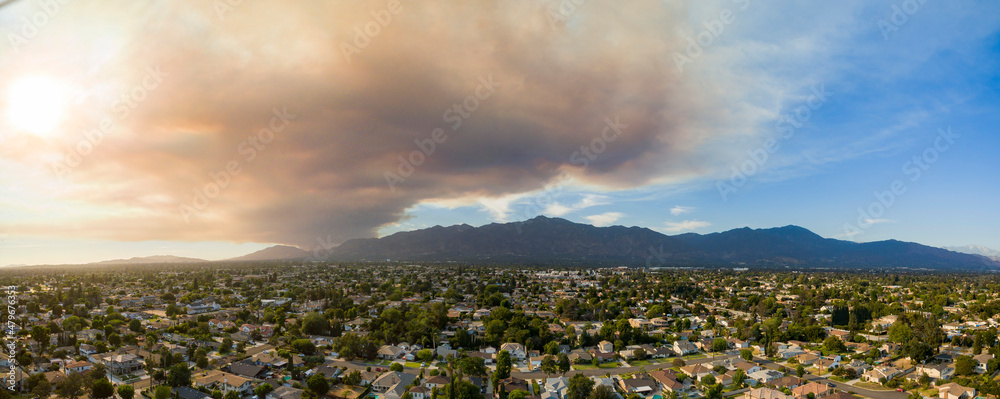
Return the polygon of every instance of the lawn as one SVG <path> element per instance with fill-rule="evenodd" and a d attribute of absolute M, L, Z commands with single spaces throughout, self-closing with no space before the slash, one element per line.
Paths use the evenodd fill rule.
<path fill-rule="evenodd" d="M 598 366 L 594 366 L 590 364 L 582 365 L 584 364 L 578 365 L 572 365 L 573 369 L 578 370 L 585 370 L 604 369 L 608 369 L 621 367 L 620 363 L 616 362 L 612 362 L 610 363 L 603 363 Z"/>
<path fill-rule="evenodd" d="M 421 363 L 413 362 L 405 362 L 404 365 L 405 367 L 414 368 L 421 368 Z"/>
<path fill-rule="evenodd" d="M 872 383 L 868 382 L 858 382 L 853 386 L 860 388 L 877 391 L 893 391 L 893 389 L 887 388 L 879 384 Z"/>
<path fill-rule="evenodd" d="M 839 382 L 844 383 L 845 383 L 851 380 L 848 379 L 843 377 L 833 376 L 829 376 L 828 379 Z"/>
<path fill-rule="evenodd" d="M 692 355 L 684 356 L 683 359 L 688 360 L 696 359 L 700 359 L 707 358 L 708 356 L 704 354 L 700 353 Z"/>
<path fill-rule="evenodd" d="M 635 361 L 629 362 L 632 366 L 637 366 L 635 367 L 652 365 L 655 363 L 651 360 L 639 360 Z"/>

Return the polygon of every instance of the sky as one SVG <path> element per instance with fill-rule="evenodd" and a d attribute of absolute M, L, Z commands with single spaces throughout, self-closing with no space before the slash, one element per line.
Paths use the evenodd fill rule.
<path fill-rule="evenodd" d="M 507 0 L 466 2 L 370 1 L 112 1 L 14 0 L 0 7 L 0 265 L 73 263 L 166 254 L 215 260 L 238 256 L 279 243 L 307 249 L 328 248 L 353 238 L 380 236 L 437 225 L 503 223 L 544 215 L 597 225 L 644 226 L 666 234 L 799 225 L 823 236 L 862 242 L 895 239 L 937 246 L 979 245 L 1000 249 L 998 194 L 1000 131 L 1000 2 L 939 0 L 802 2 L 788 0 L 608 1 Z"/>

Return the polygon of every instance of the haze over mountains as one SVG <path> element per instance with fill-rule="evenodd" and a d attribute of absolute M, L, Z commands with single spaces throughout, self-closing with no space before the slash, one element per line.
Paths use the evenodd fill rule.
<path fill-rule="evenodd" d="M 646 228 L 616 226 L 600 227 L 572 222 L 564 219 L 540 216 L 523 222 L 496 223 L 475 227 L 466 224 L 396 233 L 382 238 L 367 238 L 350 240 L 324 254 L 324 260 L 341 261 L 414 261 L 488 263 L 540 263 L 594 265 L 665 266 L 800 267 L 911 268 L 965 271 L 1000 270 L 1000 259 L 990 257 L 1000 254 L 988 248 L 972 246 L 945 249 L 894 240 L 863 243 L 824 238 L 802 227 L 791 226 L 763 229 L 743 228 L 708 234 L 688 233 L 670 236 Z M 254 261 L 302 259 L 311 256 L 310 252 L 292 246 L 278 245 L 225 261 Z M 201 259 L 166 256 L 153 256 L 103 261 L 94 264 L 132 264 L 208 262 Z"/>
<path fill-rule="evenodd" d="M 951 247 L 943 247 L 945 249 L 956 252 L 985 256 L 997 261 L 1000 261 L 1000 251 L 989 248 L 984 246 L 972 245 L 965 245 L 967 246 Z"/>
<path fill-rule="evenodd" d="M 668 236 L 647 228 L 614 226 L 599 227 L 571 222 L 564 219 L 540 216 L 524 222 L 485 225 L 477 228 L 465 224 L 397 233 L 386 237 L 351 240 L 332 250 L 331 260 L 385 260 L 496 262 L 523 262 L 612 263 L 653 266 L 717 265 L 824 267 L 902 267 L 959 270 L 1000 269 L 1000 263 L 981 256 L 959 253 L 919 244 L 892 240 L 863 243 L 824 238 L 798 226 L 763 229 L 744 228 L 704 235 L 692 233 Z"/>

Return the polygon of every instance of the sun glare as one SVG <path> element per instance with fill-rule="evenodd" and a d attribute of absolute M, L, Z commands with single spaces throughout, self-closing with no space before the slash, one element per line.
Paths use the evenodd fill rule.
<path fill-rule="evenodd" d="M 43 136 L 50 134 L 62 120 L 65 104 L 64 91 L 60 85 L 50 79 L 42 77 L 26 77 L 15 81 L 10 87 L 7 105 L 7 111 L 9 119 L 14 126 L 25 131 L 36 135 Z"/>

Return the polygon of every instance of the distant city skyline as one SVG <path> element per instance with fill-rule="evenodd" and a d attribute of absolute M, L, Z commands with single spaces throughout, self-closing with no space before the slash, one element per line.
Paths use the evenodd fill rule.
<path fill-rule="evenodd" d="M 940 247 L 978 245 L 1000 250 L 1000 188 L 995 183 L 1000 173 L 1000 3 L 981 1 L 937 2 L 851 1 L 823 4 L 737 0 L 613 3 L 592 1 L 570 8 L 528 0 L 465 4 L 383 3 L 249 3 L 221 9 L 211 4 L 70 2 L 48 10 L 36 1 L 15 1 L 0 8 L 0 26 L 7 36 L 0 49 L 0 264 L 62 264 L 156 255 L 172 255 L 217 260 L 243 255 L 278 243 L 312 248 L 433 226 L 518 221 L 544 214 L 586 224 L 643 226 L 669 235 L 799 225 L 825 237 L 864 242 L 895 239 Z"/>

